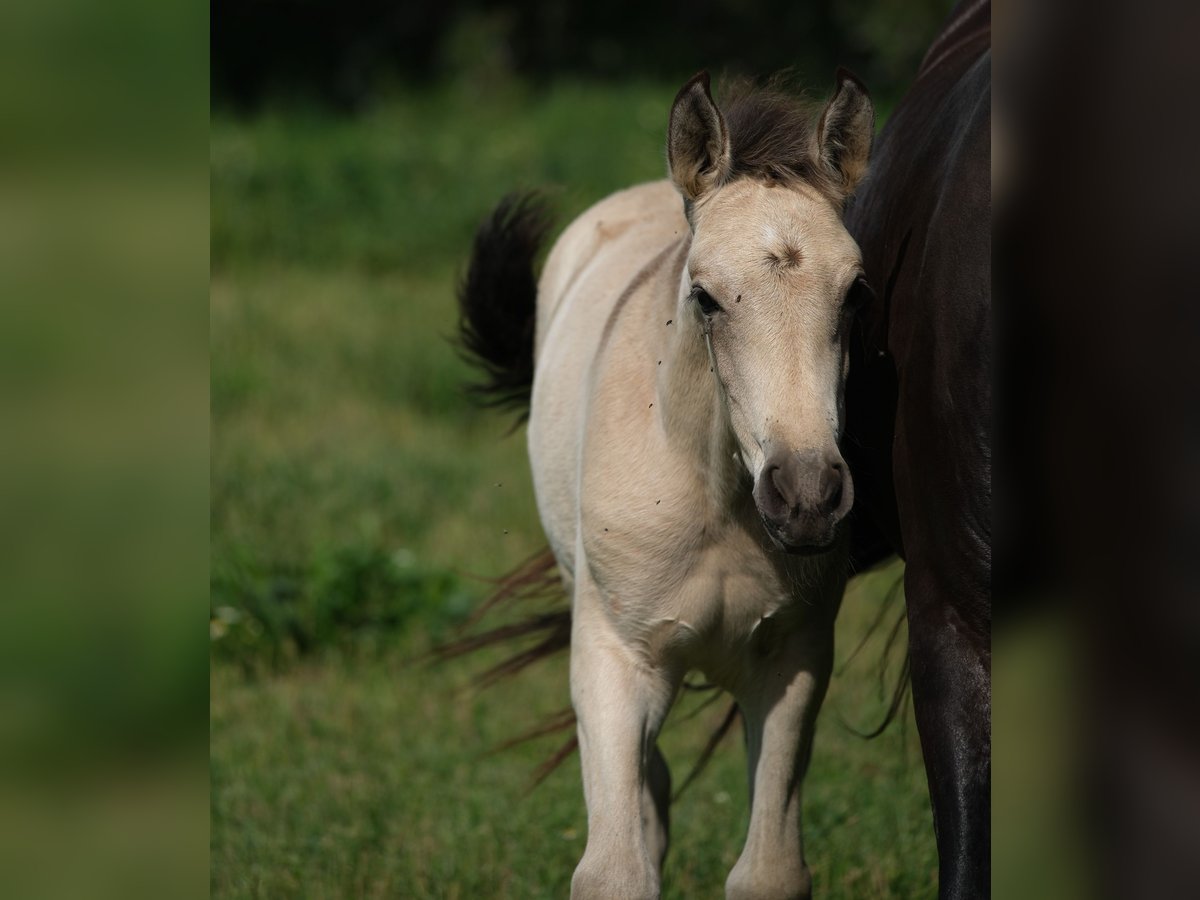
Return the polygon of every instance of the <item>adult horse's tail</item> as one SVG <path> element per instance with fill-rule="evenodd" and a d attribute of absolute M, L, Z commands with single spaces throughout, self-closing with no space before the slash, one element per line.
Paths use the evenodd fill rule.
<path fill-rule="evenodd" d="M 550 217 L 537 197 L 531 194 L 510 194 L 503 199 L 477 230 L 469 265 L 458 291 L 460 344 L 465 356 L 483 370 L 484 379 L 468 388 L 479 404 L 515 410 L 523 421 L 528 415 L 534 370 L 534 337 L 536 314 L 537 283 L 534 260 L 550 226 Z"/>

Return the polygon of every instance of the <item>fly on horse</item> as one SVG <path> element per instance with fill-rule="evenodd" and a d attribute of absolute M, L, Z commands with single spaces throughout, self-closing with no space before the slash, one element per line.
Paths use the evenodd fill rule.
<path fill-rule="evenodd" d="M 819 111 L 782 91 L 743 87 L 716 106 L 704 72 L 681 88 L 670 110 L 667 139 L 669 179 L 618 192 L 585 212 L 558 237 L 536 282 L 532 266 L 546 220 L 529 198 L 505 200 L 480 229 L 461 296 L 464 343 L 488 371 L 490 391 L 502 402 L 528 402 L 528 443 L 539 512 L 571 602 L 570 673 L 588 817 L 587 846 L 572 879 L 572 897 L 656 898 L 666 849 L 670 776 L 656 738 L 686 674 L 695 669 L 734 695 L 745 719 L 752 804 L 746 845 L 725 886 L 729 898 L 808 898 L 811 888 L 800 836 L 800 787 L 832 663 L 833 626 L 847 574 L 847 517 L 855 492 L 840 449 L 851 323 L 865 297 L 860 250 L 842 223 L 843 207 L 866 171 L 873 133 L 873 105 L 856 78 L 840 71 L 833 95 Z"/>

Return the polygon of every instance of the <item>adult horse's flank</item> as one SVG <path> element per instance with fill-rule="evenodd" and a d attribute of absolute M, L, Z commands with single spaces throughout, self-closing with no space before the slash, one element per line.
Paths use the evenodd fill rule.
<path fill-rule="evenodd" d="M 800 839 L 800 787 L 832 661 L 832 628 L 846 578 L 846 515 L 854 499 L 851 478 L 839 450 L 851 319 L 864 294 L 859 250 L 842 224 L 842 206 L 865 171 L 873 132 L 873 108 L 860 84 L 844 72 L 819 117 L 781 91 L 741 89 L 718 110 L 703 72 L 682 87 L 671 109 L 667 144 L 670 180 L 631 188 L 602 201 L 573 222 L 554 245 L 535 290 L 531 264 L 545 222 L 529 201 L 505 201 L 479 231 L 462 297 L 464 343 L 486 367 L 496 399 L 513 403 L 530 395 L 529 448 L 540 515 L 572 602 L 571 680 L 588 813 L 588 842 L 572 881 L 572 897 L 656 897 L 668 835 L 669 772 L 655 740 L 686 672 L 695 668 L 736 697 L 746 721 L 752 804 L 748 841 L 725 886 L 729 897 L 806 898 L 812 891 Z"/>
<path fill-rule="evenodd" d="M 941 898 L 984 898 L 990 890 L 990 593 L 991 563 L 990 4 L 985 0 L 965 0 L 957 6 L 927 54 L 912 88 L 892 114 L 876 145 L 871 173 L 848 212 L 847 223 L 862 248 L 865 271 L 880 297 L 862 311 L 863 338 L 852 341 L 852 368 L 847 390 L 846 454 L 857 479 L 856 556 L 866 563 L 864 532 L 870 527 L 906 559 L 905 582 L 914 706 L 929 783 L 939 854 Z"/>

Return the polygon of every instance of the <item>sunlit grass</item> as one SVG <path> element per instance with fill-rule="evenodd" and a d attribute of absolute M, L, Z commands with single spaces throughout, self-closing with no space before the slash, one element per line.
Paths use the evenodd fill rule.
<path fill-rule="evenodd" d="M 557 745 L 555 737 L 494 755 L 487 751 L 568 702 L 564 658 L 481 695 L 467 687 L 479 660 L 428 669 L 403 663 L 421 642 L 415 637 L 392 654 L 363 661 L 332 658 L 294 668 L 287 675 L 248 681 L 226 665 L 215 668 L 212 685 L 213 894 L 225 897 L 564 897 L 587 832 L 576 756 L 530 794 L 526 793 L 535 766 Z M 872 672 L 884 637 L 881 630 L 848 670 L 833 678 L 805 788 L 805 849 L 820 896 L 832 898 L 915 898 L 936 894 L 936 865 L 920 753 L 910 716 L 873 742 L 860 739 L 844 723 L 863 729 L 879 720 L 883 706 Z M 738 856 L 749 817 L 741 735 L 733 732 L 708 770 L 675 805 L 664 897 L 720 898 L 724 879 Z M 688 722 L 678 721 L 701 700 L 684 698 L 662 741 L 677 780 L 682 779 L 724 708 L 722 700 Z M 847 597 L 837 658 L 844 663 L 878 606 L 891 571 Z"/>

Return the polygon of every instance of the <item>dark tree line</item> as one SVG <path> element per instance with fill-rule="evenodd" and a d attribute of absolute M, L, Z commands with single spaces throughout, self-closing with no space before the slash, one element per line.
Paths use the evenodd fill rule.
<path fill-rule="evenodd" d="M 571 3 L 540 0 L 213 0 L 211 7 L 212 90 L 215 103 L 250 109 L 272 98 L 300 98 L 349 109 L 360 106 L 390 83 L 426 83 L 448 78 L 508 74 L 537 82 L 560 74 L 599 78 L 645 77 L 682 79 L 700 67 L 760 74 L 793 66 L 807 78 L 829 79 L 836 64 L 847 65 L 885 94 L 908 83 L 930 38 L 950 6 L 949 0 L 682 0 L 655 3 L 644 0 L 601 0 Z"/>

